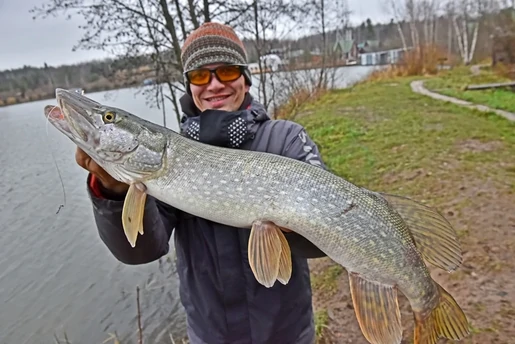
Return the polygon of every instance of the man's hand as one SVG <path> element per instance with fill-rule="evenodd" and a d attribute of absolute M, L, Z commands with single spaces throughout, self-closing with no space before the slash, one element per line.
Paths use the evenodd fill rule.
<path fill-rule="evenodd" d="M 118 181 L 113 178 L 88 155 L 81 149 L 77 147 L 75 158 L 78 165 L 85 169 L 98 178 L 103 187 L 115 193 L 124 193 L 128 191 L 129 185 Z"/>

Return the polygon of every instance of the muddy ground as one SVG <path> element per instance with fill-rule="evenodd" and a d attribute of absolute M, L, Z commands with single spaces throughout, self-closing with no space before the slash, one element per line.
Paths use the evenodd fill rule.
<path fill-rule="evenodd" d="M 496 182 L 471 175 L 452 181 L 435 183 L 433 193 L 438 194 L 452 193 L 456 195 L 453 201 L 438 206 L 439 209 L 453 225 L 460 235 L 464 260 L 462 265 L 456 272 L 449 274 L 435 268 L 430 268 L 434 279 L 451 293 L 466 313 L 472 326 L 472 335 L 462 342 L 478 344 L 495 343 L 502 344 L 515 343 L 515 196 L 508 182 Z M 314 299 L 315 310 L 327 312 L 327 325 L 323 330 L 323 335 L 320 343 L 342 343 L 367 344 L 358 326 L 350 297 L 347 274 L 334 268 L 334 263 L 327 259 L 320 259 L 311 261 L 313 276 L 324 277 L 327 284 L 315 292 Z M 400 294 L 399 299 L 404 330 L 404 343 L 412 343 L 413 319 L 409 305 L 404 297 Z M 494 149 L 498 147 L 481 146 L 472 142 L 463 142 L 463 149 Z M 423 170 L 414 175 L 387 176 L 387 178 L 404 179 L 420 178 L 424 176 Z M 453 342 L 441 339 L 441 343 Z"/>

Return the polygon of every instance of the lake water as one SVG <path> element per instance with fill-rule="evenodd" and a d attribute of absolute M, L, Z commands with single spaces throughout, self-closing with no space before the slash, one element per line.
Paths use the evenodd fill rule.
<path fill-rule="evenodd" d="M 46 125 L 43 113 L 43 106 L 56 103 L 51 100 L 0 108 L 0 218 L 2 226 L 0 241 L 0 344 L 32 344 L 55 343 L 55 337 L 64 342 L 65 335 L 72 344 L 100 344 L 115 332 L 123 344 L 137 343 L 137 323 L 136 286 L 140 287 L 141 318 L 145 343 L 170 343 L 170 335 L 177 339 L 184 335 L 185 320 L 179 298 L 173 251 L 160 260 L 146 265 L 128 266 L 117 261 L 99 239 L 93 218 L 91 205 L 86 192 L 86 172 L 76 164 L 74 158 L 75 146 L 54 128 Z M 162 123 L 162 110 L 148 106 L 143 95 L 136 95 L 137 89 L 123 89 L 115 91 L 88 94 L 92 99 L 124 109 L 153 122 Z M 337 87 L 345 87 L 363 78 L 372 71 L 372 67 L 347 67 L 337 69 Z M 175 131 L 178 127 L 171 105 L 167 105 L 167 126 Z M 56 163 L 62 176 L 65 194 L 61 185 Z M 64 207 L 56 214 L 65 199 Z"/>

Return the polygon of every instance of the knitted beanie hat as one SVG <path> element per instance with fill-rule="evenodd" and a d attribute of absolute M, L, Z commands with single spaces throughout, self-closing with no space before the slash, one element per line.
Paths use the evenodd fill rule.
<path fill-rule="evenodd" d="M 206 22 L 188 36 L 183 45 L 181 52 L 181 58 L 183 65 L 184 72 L 206 65 L 220 63 L 247 65 L 247 55 L 243 44 L 231 27 L 223 24 L 211 22 Z M 246 68 L 244 75 L 246 82 L 251 86 L 251 77 L 250 72 Z"/>

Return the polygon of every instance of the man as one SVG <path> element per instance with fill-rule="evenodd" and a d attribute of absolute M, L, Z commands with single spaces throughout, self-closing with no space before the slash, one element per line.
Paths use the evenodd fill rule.
<path fill-rule="evenodd" d="M 315 246 L 294 232 L 284 230 L 292 252 L 292 276 L 287 286 L 277 282 L 269 289 L 257 282 L 249 266 L 247 248 L 250 230 L 230 227 L 199 218 L 170 207 L 149 196 L 146 205 L 144 222 L 145 234 L 138 237 L 136 247 L 131 249 L 122 229 L 121 216 L 124 197 L 128 186 L 113 179 L 78 148 L 76 156 L 77 163 L 89 171 L 88 186 L 93 205 L 95 219 L 100 237 L 115 257 L 125 264 L 144 264 L 158 259 L 168 252 L 170 236 L 174 230 L 181 300 L 187 313 L 188 335 L 192 344 L 265 344 L 313 344 L 315 339 L 310 280 L 307 258 L 325 256 Z M 247 58 L 243 44 L 231 28 L 220 24 L 206 23 L 188 37 L 182 49 L 182 55 L 187 93 L 181 99 L 181 106 L 185 115 L 181 124 L 181 133 L 192 139 L 214 145 L 273 153 L 304 161 L 324 168 L 317 148 L 300 125 L 288 121 L 270 120 L 263 106 L 254 100 L 248 92 L 251 85 L 251 76 L 247 67 Z"/>

